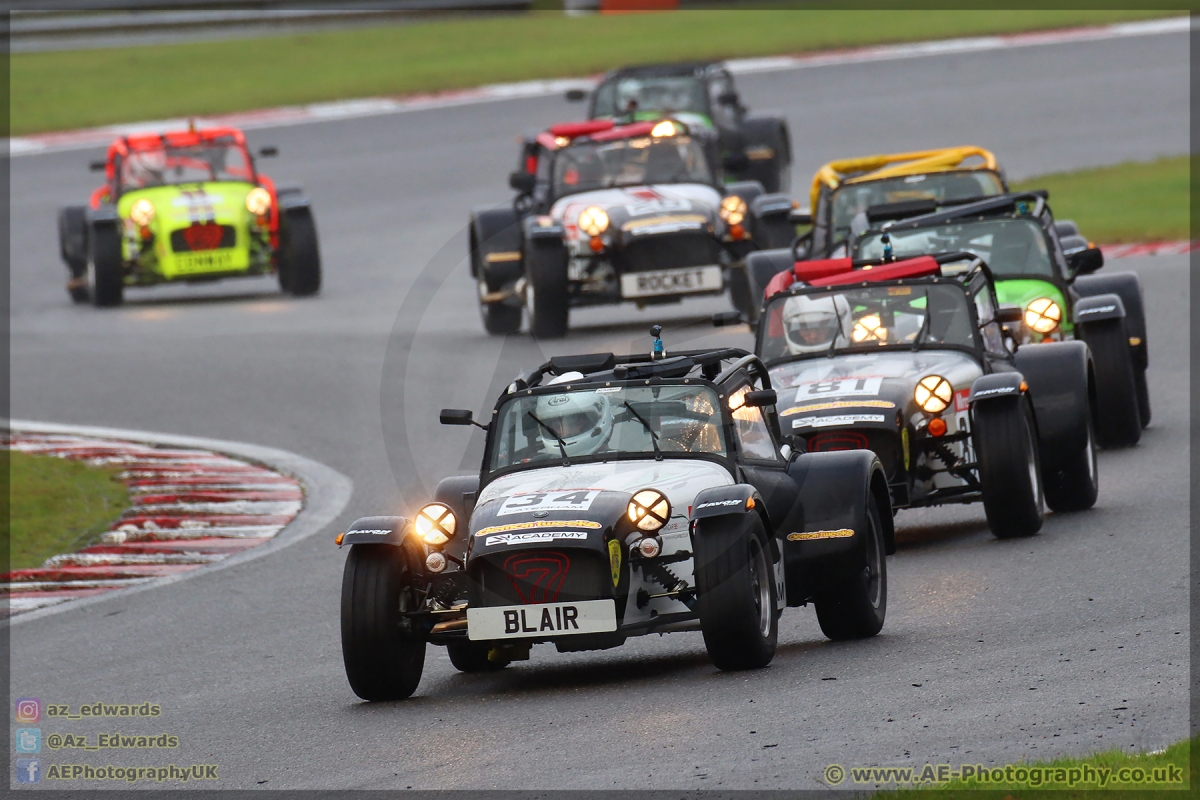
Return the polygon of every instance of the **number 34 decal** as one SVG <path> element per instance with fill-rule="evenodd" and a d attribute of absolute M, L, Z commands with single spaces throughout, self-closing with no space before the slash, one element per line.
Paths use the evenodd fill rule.
<path fill-rule="evenodd" d="M 509 496 L 496 514 L 502 516 L 539 511 L 580 511 L 587 510 L 601 490 L 567 490 L 561 491 L 539 492 Z"/>

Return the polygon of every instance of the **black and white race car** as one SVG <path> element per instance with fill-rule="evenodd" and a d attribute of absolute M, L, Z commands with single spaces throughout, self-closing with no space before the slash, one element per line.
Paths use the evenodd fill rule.
<path fill-rule="evenodd" d="M 1013 349 L 1003 324 L 1021 320 L 1021 308 L 998 305 L 990 269 L 975 254 L 964 252 L 891 261 L 856 262 L 846 259 L 801 262 L 774 281 L 758 324 L 756 351 L 768 366 L 779 400 L 780 423 L 812 453 L 867 449 L 880 456 L 896 508 L 982 501 L 992 533 L 1001 538 L 1032 535 L 1042 527 L 1046 504 L 1054 511 L 1084 510 L 1095 504 L 1098 488 L 1096 436 L 1092 420 L 1096 396 L 1092 353 L 1083 341 L 1051 342 Z"/>
<path fill-rule="evenodd" d="M 352 691 L 370 701 L 408 697 L 419 685 L 427 644 L 446 645 L 453 665 L 466 672 L 494 670 L 528 657 L 532 644 L 553 642 L 559 651 L 606 649 L 649 633 L 700 631 L 713 662 L 725 671 L 763 667 L 774 658 L 779 613 L 786 607 L 814 603 L 821 628 L 833 640 L 874 636 L 884 625 L 887 586 L 885 555 L 894 551 L 894 531 L 885 474 L 878 458 L 869 451 L 803 454 L 781 438 L 769 373 L 757 356 L 733 349 L 666 354 L 658 340 L 652 357 L 619 357 L 609 354 L 556 357 L 510 384 L 489 416 L 483 465 L 478 475 L 444 478 L 429 503 L 411 517 L 370 517 L 358 520 L 336 542 L 351 546 L 343 577 L 341 621 L 344 662 Z M 469 411 L 443 410 L 442 424 L 477 425 Z"/>

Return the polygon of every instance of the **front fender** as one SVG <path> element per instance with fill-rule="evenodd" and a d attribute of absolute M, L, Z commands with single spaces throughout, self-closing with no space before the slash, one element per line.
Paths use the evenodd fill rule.
<path fill-rule="evenodd" d="M 982 376 L 974 381 L 971 388 L 968 402 L 972 407 L 981 402 L 986 402 L 1007 397 L 1018 396 L 1024 392 L 1023 384 L 1025 383 L 1024 376 L 1019 372 L 1000 372 Z"/>
<path fill-rule="evenodd" d="M 390 516 L 375 516 L 361 518 L 355 521 L 344 533 L 340 545 L 363 544 L 385 544 L 402 547 L 410 521 L 407 517 Z"/>
<path fill-rule="evenodd" d="M 1090 350 L 1083 341 L 1070 341 L 1021 347 L 1015 355 L 1016 365 L 1026 380 L 1037 426 L 1041 461 L 1043 469 L 1052 470 L 1087 447 L 1089 414 L 1083 412 L 1094 408 L 1094 392 L 1090 378 L 1092 371 Z"/>
<path fill-rule="evenodd" d="M 1126 315 L 1124 304 L 1120 296 L 1116 294 L 1102 294 L 1081 298 L 1074 306 L 1074 323 L 1078 325 L 1112 319 L 1123 319 Z"/>

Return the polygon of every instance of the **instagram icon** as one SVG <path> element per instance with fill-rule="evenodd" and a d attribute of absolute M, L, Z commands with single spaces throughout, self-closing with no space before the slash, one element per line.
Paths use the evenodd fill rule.
<path fill-rule="evenodd" d="M 39 698 L 22 698 L 15 701 L 15 721 L 21 723 L 34 723 L 40 721 L 41 707 L 41 703 Z"/>

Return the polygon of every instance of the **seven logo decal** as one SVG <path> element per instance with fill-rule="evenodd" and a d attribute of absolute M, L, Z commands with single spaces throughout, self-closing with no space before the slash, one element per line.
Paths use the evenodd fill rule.
<path fill-rule="evenodd" d="M 839 427 L 850 426 L 860 423 L 882 423 L 886 420 L 884 415 L 868 414 L 839 415 L 823 417 L 805 417 L 794 420 L 792 424 L 792 429 L 807 427 Z"/>
<path fill-rule="evenodd" d="M 554 511 L 583 511 L 589 509 L 593 501 L 599 494 L 601 490 L 565 490 L 514 495 L 507 497 L 496 515 L 502 516 L 532 512 L 537 510 Z"/>
<path fill-rule="evenodd" d="M 850 529 L 839 529 L 835 530 L 806 532 L 799 532 L 788 534 L 787 539 L 790 541 L 803 541 L 854 537 L 854 531 Z"/>
<path fill-rule="evenodd" d="M 527 531 L 537 528 L 572 528 L 599 529 L 603 526 L 599 522 L 584 520 L 546 520 L 544 521 L 535 521 L 512 523 L 484 528 L 475 533 L 476 537 L 513 531 Z"/>
<path fill-rule="evenodd" d="M 801 406 L 793 407 L 781 412 L 780 416 L 788 416 L 803 412 L 809 412 L 848 408 L 894 408 L 895 404 L 889 401 L 877 400 L 859 400 L 855 401 L 836 401 L 825 403 L 818 403 Z"/>
<path fill-rule="evenodd" d="M 571 540 L 585 540 L 589 534 L 585 531 L 536 531 L 523 533 L 507 533 L 488 536 L 485 540 L 485 545 L 492 546 L 502 544 L 509 545 L 531 543 L 546 543 L 556 539 Z"/>
<path fill-rule="evenodd" d="M 833 379 L 798 384 L 795 402 L 802 403 L 806 401 L 845 396 L 871 396 L 878 395 L 882 382 L 882 377 L 851 377 L 847 378 Z"/>

